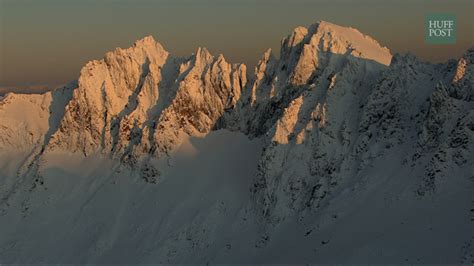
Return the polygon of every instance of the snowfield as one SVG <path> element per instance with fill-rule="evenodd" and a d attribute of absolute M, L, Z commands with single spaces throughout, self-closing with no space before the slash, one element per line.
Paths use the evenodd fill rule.
<path fill-rule="evenodd" d="M 42 173 L 46 186 L 32 193 L 19 194 L 15 200 L 20 204 L 11 206 L 7 215 L 3 215 L 0 228 L 2 262 L 43 263 L 85 263 L 89 262 L 126 263 L 137 262 L 137 257 L 143 262 L 166 262 L 174 260 L 191 261 L 181 257 L 180 252 L 194 256 L 212 246 L 215 251 L 226 250 L 227 241 L 231 243 L 233 233 L 237 233 L 229 225 L 239 224 L 238 216 L 242 214 L 249 198 L 249 187 L 256 170 L 258 159 L 262 145 L 258 140 L 249 141 L 243 134 L 217 130 L 204 138 L 192 138 L 168 160 L 155 162 L 160 166 L 161 175 L 158 184 L 148 184 L 133 173 L 101 155 L 95 155 L 85 158 L 80 155 L 68 154 L 53 154 L 46 157 Z M 2 173 L 2 182 L 16 177 Z"/>

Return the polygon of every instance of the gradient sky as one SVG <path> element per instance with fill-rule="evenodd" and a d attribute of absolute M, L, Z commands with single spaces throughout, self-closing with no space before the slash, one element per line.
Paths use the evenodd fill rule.
<path fill-rule="evenodd" d="M 19 88 L 61 85 L 77 78 L 81 67 L 89 60 L 102 58 L 105 53 L 117 47 L 129 47 L 135 40 L 151 34 L 170 52 L 177 55 L 189 55 L 199 46 L 207 47 L 213 54 L 223 53 L 229 62 L 243 62 L 253 67 L 264 51 L 269 47 L 279 52 L 280 40 L 298 26 L 307 26 L 319 20 L 324 20 L 341 25 L 354 27 L 371 36 L 395 52 L 411 52 L 424 60 L 435 62 L 458 57 L 469 47 L 474 46 L 474 0 L 423 1 L 419 0 L 297 0 L 293 1 L 273 0 L 166 0 L 158 1 L 141 0 L 0 0 L 0 88 L 15 87 Z M 457 20 L 457 43 L 453 45 L 428 45 L 424 43 L 424 18 L 426 14 L 436 12 L 456 14 Z"/>

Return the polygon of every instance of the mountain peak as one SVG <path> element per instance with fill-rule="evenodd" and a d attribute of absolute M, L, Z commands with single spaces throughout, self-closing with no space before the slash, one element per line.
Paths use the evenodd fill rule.
<path fill-rule="evenodd" d="M 137 53 L 138 52 L 139 54 L 143 52 L 147 54 L 152 57 L 157 56 L 166 56 L 169 54 L 168 53 L 163 46 L 150 35 L 148 35 L 134 42 L 134 44 L 129 48 L 123 49 L 119 48 L 119 50 L 125 50 L 133 53 Z"/>
<path fill-rule="evenodd" d="M 392 57 L 389 49 L 380 45 L 377 41 L 354 28 L 341 26 L 325 21 L 318 21 L 307 28 L 300 26 L 295 28 L 292 33 L 282 40 L 281 53 L 280 58 L 291 61 L 298 61 L 302 52 L 306 51 L 304 56 L 317 57 L 317 53 L 326 53 L 344 55 L 348 55 L 359 58 L 374 61 L 383 65 L 389 65 Z"/>
<path fill-rule="evenodd" d="M 292 47 L 295 46 L 303 40 L 308 33 L 308 29 L 307 28 L 302 26 L 297 26 L 293 31 L 288 37 L 284 39 L 282 44 L 288 47 Z"/>
<path fill-rule="evenodd" d="M 362 33 L 357 29 L 350 27 L 346 27 L 323 21 L 321 21 L 311 26 L 316 28 L 314 35 L 317 36 L 322 49 L 330 51 L 330 52 L 339 54 L 349 52 L 356 57 L 373 60 L 384 65 L 389 65 L 392 57 L 389 49 L 379 44 L 376 40 L 369 36 Z"/>
<path fill-rule="evenodd" d="M 350 30 L 359 32 L 358 30 L 352 27 L 348 27 L 339 25 L 326 21 L 322 20 L 320 20 L 313 24 L 309 27 L 315 27 L 319 30 L 334 31 L 343 31 Z"/>
<path fill-rule="evenodd" d="M 144 37 L 135 41 L 134 45 L 135 47 L 140 46 L 153 45 L 157 43 L 157 42 L 153 37 L 152 35 L 148 35 Z"/>
<path fill-rule="evenodd" d="M 206 47 L 199 47 L 198 48 L 195 54 L 195 64 L 198 65 L 204 65 L 208 64 L 212 62 L 214 57 L 213 56 Z"/>

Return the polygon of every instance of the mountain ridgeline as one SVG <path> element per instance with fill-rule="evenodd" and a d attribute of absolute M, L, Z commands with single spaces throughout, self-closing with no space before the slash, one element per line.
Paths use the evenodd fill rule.
<path fill-rule="evenodd" d="M 65 86 L 46 93 L 29 95 L 10 93 L 0 99 L 0 152 L 2 160 L 1 212 L 3 216 L 14 215 L 16 209 L 24 216 L 41 209 L 41 204 L 30 203 L 37 197 L 46 197 L 53 178 L 47 178 L 54 158 L 71 156 L 80 161 L 89 158 L 106 158 L 112 162 L 108 175 L 113 176 L 125 172 L 146 186 L 159 186 L 168 179 L 161 162 L 172 168 L 173 155 L 192 138 L 202 139 L 216 131 L 224 130 L 244 134 L 249 139 L 262 141 L 254 173 L 250 180 L 248 200 L 237 212 L 243 216 L 251 214 L 259 226 L 255 249 L 264 249 L 285 230 L 279 228 L 292 219 L 303 221 L 305 229 L 318 213 L 325 213 L 330 207 L 348 214 L 366 199 L 369 191 L 385 195 L 375 198 L 395 204 L 404 195 L 407 202 L 415 202 L 460 193 L 465 196 L 458 201 L 463 202 L 469 196 L 460 192 L 458 184 L 472 188 L 474 168 L 474 48 L 469 49 L 461 58 L 441 64 L 422 62 L 412 55 L 394 55 L 372 38 L 352 28 L 343 27 L 326 22 L 319 22 L 307 27 L 298 27 L 282 41 L 278 59 L 271 50 L 265 52 L 253 71 L 247 71 L 245 64 L 228 64 L 223 55 L 213 56 L 206 48 L 199 48 L 190 57 L 177 57 L 172 55 L 150 36 L 137 41 L 132 47 L 108 52 L 103 59 L 91 61 L 83 67 L 77 80 Z M 473 240 L 459 238 L 456 243 L 456 262 L 471 263 Z M 179 241 L 164 243 L 159 254 L 169 262 L 201 261 L 177 256 L 184 248 L 169 254 Z M 216 259 L 221 252 L 207 250 L 201 260 L 226 261 Z M 311 253 L 314 258 L 331 258 L 330 253 Z M 352 207 L 337 199 L 352 199 L 358 195 Z M 212 246 L 219 242 L 202 236 L 203 241 Z M 318 229 L 310 225 L 306 237 Z M 461 206 L 468 208 L 471 201 Z M 231 143 L 218 143 L 224 147 Z M 337 231 L 340 227 L 327 227 Z"/>

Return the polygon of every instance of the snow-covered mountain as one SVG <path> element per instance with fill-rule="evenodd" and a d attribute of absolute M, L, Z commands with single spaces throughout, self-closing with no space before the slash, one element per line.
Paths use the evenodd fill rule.
<path fill-rule="evenodd" d="M 411 55 L 394 55 L 372 38 L 354 29 L 319 21 L 307 28 L 299 27 L 283 40 L 278 58 L 269 50 L 265 52 L 252 74 L 248 74 L 245 64 L 229 64 L 222 55 L 214 56 L 203 47 L 187 58 L 173 56 L 151 37 L 145 37 L 126 50 L 119 48 L 84 66 L 77 81 L 47 93 L 30 95 L 9 93 L 0 99 L 0 262 L 43 263 L 79 263 L 92 262 L 115 263 L 191 262 L 264 263 L 353 262 L 436 263 L 472 263 L 474 257 L 473 212 L 474 152 L 474 48 L 469 49 L 460 59 L 441 64 L 424 63 Z"/>

